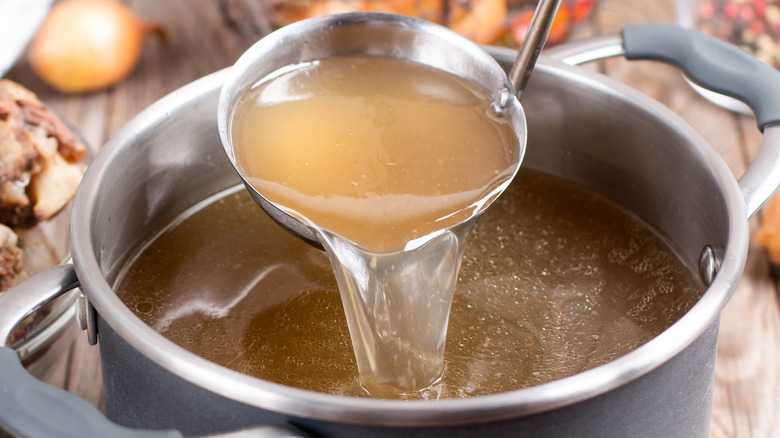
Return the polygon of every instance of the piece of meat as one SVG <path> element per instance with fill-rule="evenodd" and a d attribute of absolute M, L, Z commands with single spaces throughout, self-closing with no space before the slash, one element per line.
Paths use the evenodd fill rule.
<path fill-rule="evenodd" d="M 74 195 L 84 169 L 83 160 L 87 151 L 85 145 L 79 141 L 62 121 L 37 99 L 35 95 L 20 85 L 8 80 L 0 80 L 0 223 L 12 226 L 31 226 L 40 221 L 46 220 L 58 212 Z"/>
<path fill-rule="evenodd" d="M 38 126 L 44 128 L 48 136 L 57 140 L 59 153 L 67 160 L 71 162 L 78 162 L 83 160 L 87 151 L 85 145 L 81 143 L 63 121 L 58 117 L 46 106 L 41 103 L 34 94 L 22 86 L 9 80 L 0 80 L 0 100 L 5 96 L 6 104 L 0 103 L 0 119 L 9 119 L 3 116 L 3 107 L 15 120 L 20 120 L 26 125 Z M 15 104 L 16 108 L 12 107 L 11 103 Z"/>
<path fill-rule="evenodd" d="M 6 79 L 0 79 L 0 89 L 2 89 L 16 102 L 27 102 L 36 105 L 42 105 L 35 94 L 20 84 Z"/>
<path fill-rule="evenodd" d="M 80 142 L 76 138 L 67 126 L 47 108 L 43 106 L 35 106 L 23 101 L 20 104 L 25 122 L 32 125 L 43 127 L 49 136 L 57 140 L 59 154 L 68 161 L 73 162 L 79 162 L 83 160 L 86 154 L 86 147 Z"/>
<path fill-rule="evenodd" d="M 30 277 L 24 269 L 24 252 L 18 245 L 19 240 L 17 234 L 7 226 L 0 224 L 0 295 L 12 287 Z M 19 339 L 23 338 L 33 326 L 37 315 L 31 315 L 19 323 L 11 335 L 8 341 L 12 344 Z"/>
<path fill-rule="evenodd" d="M 15 285 L 21 277 L 26 277 L 23 268 L 23 253 L 22 249 L 18 247 L 18 237 L 14 231 L 6 226 L 0 224 L 0 293 Z"/>
<path fill-rule="evenodd" d="M 0 294 L 28 277 L 25 267 L 32 272 L 39 271 L 53 262 L 36 250 L 35 239 L 31 238 L 39 228 L 28 228 L 38 222 L 48 220 L 63 208 L 73 197 L 85 169 L 84 159 L 87 149 L 57 116 L 37 99 L 36 95 L 20 85 L 8 80 L 0 80 Z M 15 330 L 11 338 L 12 342 L 25 336 L 46 313 L 43 308 L 24 320 Z M 21 233 L 27 249 L 24 253 L 18 245 L 19 237 L 10 227 L 29 227 L 15 229 Z"/>
<path fill-rule="evenodd" d="M 44 161 L 43 166 L 40 172 L 33 174 L 28 190 L 30 196 L 34 203 L 33 214 L 37 221 L 45 221 L 58 212 L 71 200 L 77 189 L 84 171 L 83 167 L 77 164 L 67 162 L 61 155 L 55 154 L 49 159 Z"/>
<path fill-rule="evenodd" d="M 9 181 L 17 181 L 29 179 L 30 173 L 38 170 L 40 154 L 35 145 L 30 133 L 22 128 L 16 127 L 11 123 L 0 120 L 0 181 L 4 182 Z"/>
<path fill-rule="evenodd" d="M 8 122 L 0 120 L 0 223 L 12 226 L 20 226 L 34 223 L 35 219 L 32 213 L 33 207 L 27 194 L 26 190 L 32 177 L 32 173 L 40 169 L 40 155 L 35 147 L 30 135 L 27 131 Z"/>

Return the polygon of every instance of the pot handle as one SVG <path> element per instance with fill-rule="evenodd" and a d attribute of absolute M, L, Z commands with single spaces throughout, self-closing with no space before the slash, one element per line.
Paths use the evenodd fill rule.
<path fill-rule="evenodd" d="M 4 309 L 0 316 L 0 339 L 2 343 L 0 350 L 0 414 L 0 422 L 8 432 L 21 437 L 121 437 L 131 436 L 181 437 L 179 433 L 161 432 L 150 432 L 138 433 L 111 423 L 95 407 L 72 393 L 46 384 L 36 379 L 24 369 L 15 350 L 8 346 L 10 335 L 19 322 L 50 301 L 80 285 L 72 264 L 65 264 L 53 267 L 34 276 L 0 296 L 0 308 Z"/>
<path fill-rule="evenodd" d="M 36 379 L 23 368 L 15 351 L 3 346 L 0 350 L 0 367 L 2 371 L 0 381 L 0 420 L 8 432 L 20 437 L 145 437 L 181 437 L 182 435 L 174 431 L 146 431 L 129 429 L 116 425 L 105 418 L 98 409 L 83 399 L 69 392 L 46 384 Z"/>
<path fill-rule="evenodd" d="M 689 29 L 668 25 L 643 24 L 626 26 L 620 34 L 597 37 L 567 44 L 550 49 L 546 55 L 569 64 L 577 64 L 609 57 L 623 55 L 629 60 L 652 60 L 664 62 L 678 67 L 694 82 L 706 89 L 738 99 L 748 104 L 755 113 L 759 130 L 765 134 L 758 154 L 739 181 L 739 185 L 745 201 L 748 217 L 752 216 L 772 195 L 780 184 L 780 72 L 743 50 L 723 40 Z"/>
<path fill-rule="evenodd" d="M 82 438 L 164 438 L 183 437 L 178 431 L 154 431 L 130 429 L 111 422 L 94 406 L 72 393 L 41 382 L 24 369 L 15 350 L 8 345 L 11 334 L 17 325 L 36 310 L 63 294 L 80 286 L 74 267 L 70 263 L 53 267 L 34 276 L 0 295 L 0 344 L 0 424 L 9 432 L 18 437 L 41 438 L 45 437 Z M 216 436 L 231 438 L 251 437 L 266 438 L 303 437 L 300 432 L 282 426 L 265 426 Z"/>

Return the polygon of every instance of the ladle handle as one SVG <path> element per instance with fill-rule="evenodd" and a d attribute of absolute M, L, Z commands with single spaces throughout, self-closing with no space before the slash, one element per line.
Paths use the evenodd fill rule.
<path fill-rule="evenodd" d="M 0 344 L 0 426 L 15 437 L 30 438 L 177 438 L 183 436 L 179 431 L 156 431 L 127 428 L 111 422 L 95 407 L 75 394 L 39 381 L 24 368 L 15 350 L 7 345 L 10 335 L 18 323 L 36 310 L 63 294 L 80 286 L 73 265 L 65 264 L 51 268 L 36 275 L 0 295 Z M 301 437 L 306 435 L 286 427 L 270 425 L 221 435 L 213 435 L 213 437 L 236 438 L 248 437 L 261 438 Z"/>
<path fill-rule="evenodd" d="M 508 75 L 510 81 L 513 85 L 514 91 L 518 99 L 520 99 L 530 77 L 538 57 L 546 42 L 556 14 L 562 0 L 540 0 L 536 8 L 527 32 L 518 51 L 516 59 Z"/>
<path fill-rule="evenodd" d="M 548 56 L 570 64 L 578 64 L 614 56 L 624 55 L 628 60 L 652 60 L 664 62 L 678 67 L 694 82 L 709 90 L 738 99 L 749 105 L 756 115 L 758 128 L 765 134 L 758 154 L 739 181 L 749 218 L 772 196 L 780 184 L 780 72 L 743 50 L 723 40 L 689 29 L 674 26 L 645 24 L 627 26 L 623 29 L 620 36 L 604 36 L 559 46 L 546 52 Z"/>

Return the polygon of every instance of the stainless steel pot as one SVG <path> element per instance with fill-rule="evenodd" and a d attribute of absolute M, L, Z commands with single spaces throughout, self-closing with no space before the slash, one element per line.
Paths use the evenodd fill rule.
<path fill-rule="evenodd" d="M 718 41 L 674 28 L 637 26 L 626 28 L 621 39 L 599 41 L 590 53 L 625 54 L 631 58 L 662 59 L 680 65 L 691 77 L 716 90 L 740 96 L 756 108 L 764 139 L 759 156 L 738 184 L 716 151 L 692 128 L 670 110 L 642 94 L 601 75 L 546 58 L 538 65 L 523 97 L 528 119 L 529 147 L 523 164 L 597 190 L 634 211 L 674 241 L 686 263 L 699 267 L 708 288 L 698 303 L 672 327 L 631 353 L 589 371 L 540 386 L 489 396 L 435 402 L 360 400 L 309 392 L 265 382 L 224 368 L 185 351 L 144 325 L 116 296 L 110 287 L 133 249 L 151 232 L 197 201 L 240 181 L 221 149 L 216 126 L 216 102 L 226 71 L 205 77 L 169 95 L 136 117 L 104 147 L 87 173 L 75 201 L 72 223 L 74 266 L 64 265 L 38 276 L 3 297 L 0 306 L 10 302 L 20 315 L 79 283 L 86 299 L 81 301 L 80 319 L 91 334 L 99 334 L 107 416 L 118 424 L 137 428 L 180 431 L 144 432 L 151 436 L 199 435 L 262 427 L 275 436 L 448 436 L 707 437 L 710 415 L 719 313 L 736 287 L 748 252 L 748 219 L 780 184 L 779 76 L 747 55 Z M 0 357 L 0 424 L 22 436 L 62 436 L 62 423 L 48 420 L 55 415 L 69 420 L 72 436 L 134 436 L 141 434 L 106 421 L 82 400 L 42 384 L 23 373 L 13 351 L 2 347 Z M 0 318 L 0 336 L 4 336 L 15 321 Z M 506 66 L 514 57 L 498 50 L 493 54 Z"/>

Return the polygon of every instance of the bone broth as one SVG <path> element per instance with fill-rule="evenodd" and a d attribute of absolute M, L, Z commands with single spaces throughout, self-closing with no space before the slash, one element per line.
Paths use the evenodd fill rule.
<path fill-rule="evenodd" d="M 402 396 L 409 399 L 455 398 L 504 392 L 552 381 L 604 364 L 635 349 L 677 321 L 699 298 L 704 289 L 664 240 L 636 216 L 600 196 L 554 177 L 525 170 L 484 215 L 476 226 L 464 256 L 450 318 L 443 376 L 424 390 Z M 150 239 L 126 266 L 115 287 L 120 298 L 146 323 L 185 349 L 231 369 L 274 382 L 310 390 L 360 397 L 369 396 L 361 386 L 337 286 L 326 255 L 285 232 L 262 212 L 245 191 L 233 190 L 200 203 Z"/>
<path fill-rule="evenodd" d="M 433 68 L 401 60 L 347 57 L 326 59 L 301 65 L 282 75 L 260 83 L 243 96 L 233 118 L 233 143 L 238 164 L 244 176 L 263 196 L 287 210 L 368 249 L 382 251 L 401 249 L 410 241 L 459 222 L 471 215 L 478 201 L 512 177 L 519 160 L 516 136 L 509 122 L 491 113 L 492 96 L 465 80 Z"/>
<path fill-rule="evenodd" d="M 362 57 L 336 57 L 286 67 L 258 81 L 240 100 L 232 117 L 231 140 L 239 170 L 255 190 L 279 207 L 313 226 L 329 257 L 337 280 L 362 384 L 376 397 L 394 397 L 423 389 L 441 376 L 448 318 L 461 257 L 476 218 L 513 178 L 520 161 L 519 140 L 510 119 L 494 112 L 492 94 L 462 78 L 428 66 L 402 60 Z"/>

